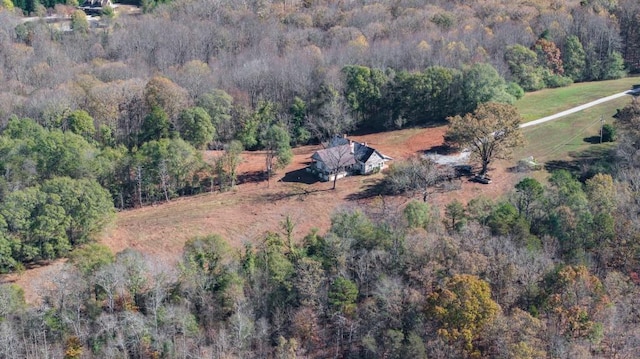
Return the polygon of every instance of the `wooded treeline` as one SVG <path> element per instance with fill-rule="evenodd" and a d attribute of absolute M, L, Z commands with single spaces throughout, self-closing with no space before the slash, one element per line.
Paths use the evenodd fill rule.
<path fill-rule="evenodd" d="M 37 358 L 45 355 L 70 358 L 223 358 L 240 357 L 263 358 L 347 357 L 356 358 L 633 358 L 640 348 L 640 321 L 636 312 L 640 291 L 638 197 L 640 107 L 631 106 L 620 112 L 618 123 L 622 135 L 611 157 L 573 174 L 563 169 L 553 173 L 547 186 L 525 177 L 502 199 L 475 198 L 465 205 L 453 200 L 441 211 L 428 203 L 413 201 L 400 209 L 382 196 L 365 206 L 343 208 L 333 215 L 330 231 L 324 234 L 313 231 L 303 238 L 292 238 L 296 222 L 286 217 L 279 233 L 267 233 L 259 243 L 235 250 L 216 234 L 187 241 L 180 263 L 173 268 L 130 249 L 114 255 L 105 247 L 91 243 L 75 250 L 64 270 L 42 289 L 42 304 L 26 307 L 20 289 L 8 283 L 0 287 L 0 355 L 7 358 Z"/>
<path fill-rule="evenodd" d="M 374 131 L 437 123 L 449 116 L 467 113 L 483 102 L 510 102 L 530 90 L 622 76 L 625 70 L 638 71 L 638 5 L 637 1 L 463 2 L 437 1 L 342 2 L 324 1 L 178 1 L 165 4 L 145 3 L 146 15 L 106 19 L 107 27 L 85 31 L 88 25 L 75 22 L 73 31 L 63 31 L 43 21 L 22 22 L 6 0 L 0 5 L 0 120 L 3 128 L 0 138 L 0 271 L 20 269 L 22 263 L 72 254 L 71 264 L 47 291 L 40 306 L 25 308 L 19 289 L 7 284 L 0 287 L 0 349 L 3 357 L 267 357 L 301 355 L 316 357 L 575 357 L 631 356 L 638 351 L 637 318 L 633 315 L 638 290 L 636 225 L 637 166 L 635 162 L 637 109 L 625 109 L 621 122 L 631 136 L 621 142 L 618 166 L 609 175 L 584 176 L 584 184 L 565 172 L 555 173 L 547 189 L 530 180 L 520 183 L 510 201 L 473 200 L 468 206 L 453 202 L 439 219 L 437 209 L 416 203 L 401 211 L 381 203 L 337 213 L 327 235 L 312 233 L 300 243 L 291 237 L 293 222 L 283 222 L 283 234 L 267 234 L 262 244 L 239 253 L 227 247 L 223 239 L 213 236 L 190 241 L 177 268 L 164 268 L 131 250 L 113 256 L 99 246 L 87 244 L 112 216 L 114 207 L 125 208 L 234 185 L 241 148 L 287 153 L 287 146 L 307 143 L 352 130 Z M 204 163 L 198 148 L 224 149 L 215 163 Z M 59 4 L 54 11 L 71 12 Z"/>
<path fill-rule="evenodd" d="M 104 26 L 87 32 L 81 16 L 72 21 L 72 31 L 64 31 L 44 21 L 24 22 L 11 11 L 6 0 L 0 8 L 0 75 L 4 85 L 0 91 L 0 122 L 4 128 L 12 117 L 32 119 L 48 131 L 72 132 L 82 136 L 111 168 L 111 173 L 93 174 L 110 192 L 117 207 L 126 208 L 176 196 L 234 184 L 234 157 L 241 145 L 246 149 L 265 149 L 273 141 L 269 136 L 285 129 L 291 146 L 324 140 L 333 135 L 353 131 L 378 131 L 438 123 L 450 116 L 466 114 L 487 101 L 510 103 L 529 90 L 622 76 L 626 65 L 630 71 L 637 71 L 637 34 L 639 6 L 635 1 L 517 2 L 484 1 L 465 4 L 446 1 L 343 2 L 294 0 L 281 2 L 179 1 L 164 4 L 147 2 L 143 16 L 103 17 Z M 207 167 L 192 148 L 234 148 L 229 157 Z M 170 157 L 178 150 L 185 155 L 184 163 Z M 67 15 L 71 8 L 59 5 L 53 11 Z"/>
<path fill-rule="evenodd" d="M 109 127 L 116 141 L 131 147 L 138 144 L 144 117 L 151 113 L 155 104 L 166 112 L 171 125 L 179 131 L 178 115 L 184 110 L 202 105 L 203 97 L 214 94 L 227 117 L 212 119 L 215 130 L 206 140 L 224 142 L 250 134 L 254 125 L 253 116 L 265 102 L 272 103 L 277 122 L 285 123 L 295 144 L 317 139 L 324 134 L 356 129 L 381 130 L 442 121 L 445 117 L 472 111 L 478 102 L 495 101 L 508 102 L 521 95 L 520 87 L 526 90 L 565 85 L 571 82 L 616 78 L 624 74 L 624 63 L 630 71 L 637 71 L 638 16 L 640 7 L 634 0 L 613 1 L 525 2 L 476 1 L 471 4 L 443 1 L 416 2 L 408 1 L 345 2 L 292 0 L 279 2 L 264 1 L 248 2 L 226 1 L 209 2 L 179 1 L 152 6 L 146 15 L 105 20 L 108 27 L 89 31 L 61 31 L 43 22 L 22 23 L 8 11 L 2 11 L 0 70 L 7 85 L 0 94 L 0 117 L 5 123 L 11 114 L 32 118 L 44 125 L 70 111 L 81 109 L 89 113 L 96 129 Z M 161 98 L 150 102 L 146 91 L 152 81 Z M 60 5 L 56 11 L 64 14 L 69 10 Z"/>
<path fill-rule="evenodd" d="M 0 6 L 0 122 L 2 126 L 0 195 L 4 208 L 16 202 L 17 193 L 34 198 L 19 211 L 5 210 L 1 247 L 7 256 L 1 270 L 12 270 L 25 261 L 55 258 L 91 237 L 74 238 L 65 215 L 74 212 L 51 193 L 42 193 L 45 183 L 65 178 L 97 184 L 108 190 L 115 207 L 123 209 L 171 199 L 177 196 L 232 187 L 237 181 L 236 170 L 242 148 L 266 150 L 268 175 L 291 159 L 289 146 L 315 142 L 349 131 L 378 131 L 439 123 L 449 116 L 466 114 L 487 101 L 511 103 L 526 91 L 573 82 L 614 78 L 624 75 L 623 56 L 631 72 L 637 70 L 635 57 L 637 32 L 639 6 L 633 1 L 608 2 L 602 1 L 521 3 L 475 2 L 471 5 L 440 1 L 426 2 L 220 1 L 145 2 L 143 16 L 102 17 L 105 27 L 90 29 L 85 17 L 73 13 L 70 32 L 43 21 L 23 22 L 10 0 Z M 199 150 L 207 147 L 225 150 L 212 164 L 202 160 Z M 64 16 L 74 11 L 71 3 L 50 9 Z M 16 3 L 20 9 L 56 4 L 25 1 Z M 99 199 L 100 212 L 109 211 Z M 22 220 L 10 217 L 21 212 Z"/>

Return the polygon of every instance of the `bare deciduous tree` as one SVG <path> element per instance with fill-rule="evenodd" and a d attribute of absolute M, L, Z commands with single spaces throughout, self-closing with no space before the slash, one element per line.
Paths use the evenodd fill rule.
<path fill-rule="evenodd" d="M 418 192 L 423 195 L 423 202 L 427 200 L 429 193 L 429 189 L 436 184 L 440 176 L 440 173 L 435 162 L 430 159 L 415 156 L 406 161 L 394 163 L 390 168 L 385 179 L 387 189 L 393 193 L 401 193 L 406 192 L 413 193 Z"/>

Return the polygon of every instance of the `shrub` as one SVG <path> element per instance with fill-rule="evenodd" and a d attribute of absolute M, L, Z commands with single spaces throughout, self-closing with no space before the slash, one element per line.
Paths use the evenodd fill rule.
<path fill-rule="evenodd" d="M 87 33 L 89 30 L 89 25 L 86 14 L 81 10 L 77 10 L 72 13 L 71 18 L 71 28 L 74 32 L 83 33 Z"/>
<path fill-rule="evenodd" d="M 515 82 L 509 82 L 506 88 L 506 92 L 515 97 L 517 100 L 522 98 L 524 96 L 525 92 L 521 86 Z"/>
<path fill-rule="evenodd" d="M 569 85 L 573 83 L 573 80 L 569 77 L 553 74 L 549 74 L 551 75 L 546 76 L 544 80 L 547 87 L 552 88 L 564 87 Z"/>
<path fill-rule="evenodd" d="M 102 9 L 102 13 L 101 15 L 106 18 L 112 19 L 115 17 L 115 13 L 114 9 L 110 6 L 106 6 Z"/>
<path fill-rule="evenodd" d="M 426 228 L 432 221 L 432 211 L 430 207 L 427 203 L 415 201 L 410 201 L 407 205 L 404 210 L 404 214 L 407 220 L 409 227 L 414 228 Z"/>
<path fill-rule="evenodd" d="M 602 141 L 605 142 L 614 142 L 616 139 L 616 130 L 614 126 L 610 124 L 605 124 L 602 128 Z"/>

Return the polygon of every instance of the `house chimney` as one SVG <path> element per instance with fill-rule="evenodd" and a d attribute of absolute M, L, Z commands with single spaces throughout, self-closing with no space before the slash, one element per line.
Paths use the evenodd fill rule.
<path fill-rule="evenodd" d="M 354 143 L 353 141 L 349 141 L 350 149 L 350 154 L 354 154 Z"/>
<path fill-rule="evenodd" d="M 345 132 L 343 135 L 344 140 L 345 139 L 347 138 L 347 134 Z"/>

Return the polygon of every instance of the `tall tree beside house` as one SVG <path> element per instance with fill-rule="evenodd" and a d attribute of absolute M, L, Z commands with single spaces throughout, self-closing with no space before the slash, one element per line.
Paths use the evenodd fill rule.
<path fill-rule="evenodd" d="M 330 174 L 333 174 L 333 184 L 332 189 L 336 189 L 336 183 L 338 178 L 338 174 L 342 171 L 348 166 L 354 164 L 353 144 L 349 144 L 345 145 L 332 147 L 328 149 L 324 152 L 326 157 L 325 160 L 325 164 L 328 168 Z"/>
<path fill-rule="evenodd" d="M 329 139 L 336 134 L 347 133 L 356 127 L 356 119 L 349 115 L 348 106 L 345 100 L 335 88 L 328 84 L 322 84 L 317 90 L 309 104 L 306 117 L 305 129 L 309 131 L 312 137 L 321 142 Z"/>
<path fill-rule="evenodd" d="M 274 171 L 283 168 L 291 162 L 293 155 L 290 144 L 290 139 L 288 131 L 280 125 L 272 125 L 263 133 L 261 142 L 263 143 L 265 150 L 267 179 L 268 183 Z"/>
<path fill-rule="evenodd" d="M 512 149 L 523 144 L 523 136 L 520 129 L 521 117 L 516 108 L 510 105 L 494 103 L 486 103 L 479 106 L 473 113 L 469 113 L 463 116 L 457 116 L 448 118 L 450 125 L 445 135 L 445 140 L 452 145 L 468 149 L 480 163 L 482 168 L 479 174 L 483 176 L 487 173 L 489 164 L 495 159 L 506 159 L 510 157 Z"/>
<path fill-rule="evenodd" d="M 328 181 L 333 176 L 333 189 L 335 189 L 338 178 L 347 168 L 356 164 L 354 153 L 354 143 L 345 140 L 346 143 L 339 145 L 333 145 L 329 141 L 329 147 L 315 153 L 311 158 L 316 161 L 316 165 L 320 164 L 322 171 L 326 173 Z"/>

